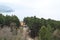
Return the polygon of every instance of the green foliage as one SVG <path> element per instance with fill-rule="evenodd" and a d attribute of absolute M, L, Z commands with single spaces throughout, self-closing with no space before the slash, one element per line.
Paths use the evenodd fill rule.
<path fill-rule="evenodd" d="M 40 27 L 40 20 L 34 16 L 35 17 L 30 17 L 24 18 L 24 22 L 28 25 L 31 31 L 30 34 L 31 37 L 33 38 L 38 35 L 38 34 Z"/>
<path fill-rule="evenodd" d="M 46 36 L 45 38 L 46 35 L 45 35 L 47 31 L 45 26 L 42 26 L 39 33 L 39 37 L 41 37 L 41 40 L 46 40 Z"/>
<path fill-rule="evenodd" d="M 11 26 L 9 25 L 13 22 L 17 24 L 16 25 L 18 28 L 20 26 L 20 22 L 17 16 L 14 15 L 12 16 L 7 15 L 5 16 L 1 14 L 0 15 L 0 26 L 3 25 Z"/>
<path fill-rule="evenodd" d="M 21 26 L 20 25 L 20 22 L 17 16 L 16 17 L 15 15 L 11 17 L 11 22 L 15 22 L 17 27 Z"/>
<path fill-rule="evenodd" d="M 5 17 L 5 25 L 10 26 L 11 20 L 11 16 L 7 15 Z"/>
<path fill-rule="evenodd" d="M 24 22 L 27 24 L 31 31 L 30 34 L 35 37 L 36 36 L 38 35 L 39 29 L 43 26 L 49 27 L 47 26 L 50 25 L 52 29 L 52 33 L 55 29 L 59 28 L 57 29 L 60 29 L 60 21 L 58 21 L 50 19 L 47 20 L 43 18 L 40 19 L 35 16 L 33 17 L 26 17 L 24 18 Z"/>
<path fill-rule="evenodd" d="M 4 20 L 4 16 L 1 14 L 0 15 L 0 24 L 3 24 Z"/>
<path fill-rule="evenodd" d="M 50 35 L 52 35 L 51 30 L 52 32 L 52 29 L 50 25 L 47 25 L 47 27 L 43 26 L 41 28 L 39 34 L 39 40 L 41 39 L 42 40 L 52 40 L 52 36 Z"/>
<path fill-rule="evenodd" d="M 50 25 L 47 25 L 47 29 L 46 36 L 47 40 L 52 40 L 52 29 Z"/>
<path fill-rule="evenodd" d="M 3 26 L 5 22 L 5 16 L 1 14 L 0 15 L 0 26 Z"/>

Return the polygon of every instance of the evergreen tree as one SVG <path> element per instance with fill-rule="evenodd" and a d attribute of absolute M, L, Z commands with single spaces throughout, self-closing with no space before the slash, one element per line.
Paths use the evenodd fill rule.
<path fill-rule="evenodd" d="M 51 26 L 49 25 L 46 26 L 48 27 L 42 26 L 39 33 L 39 40 L 52 40 L 51 28 Z"/>

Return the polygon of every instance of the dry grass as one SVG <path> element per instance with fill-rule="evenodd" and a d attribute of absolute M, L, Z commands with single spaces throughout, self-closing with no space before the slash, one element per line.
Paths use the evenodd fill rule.
<path fill-rule="evenodd" d="M 26 40 L 24 39 L 29 40 L 33 40 L 33 39 L 29 37 L 28 32 L 24 31 L 26 30 L 23 31 L 24 28 L 19 28 L 17 32 L 17 35 L 13 35 L 13 32 L 10 32 L 11 29 L 9 27 L 5 27 L 2 29 L 0 29 L 0 40 Z"/>
<path fill-rule="evenodd" d="M 9 31 L 12 30 L 8 27 L 4 27 L 3 29 L 0 29 L 0 40 L 20 40 L 21 35 L 20 30 L 19 28 L 18 30 L 18 34 L 17 35 L 13 35 L 13 33 Z"/>

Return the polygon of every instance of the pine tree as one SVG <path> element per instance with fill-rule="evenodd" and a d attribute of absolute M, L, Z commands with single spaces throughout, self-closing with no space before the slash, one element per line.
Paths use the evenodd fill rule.
<path fill-rule="evenodd" d="M 51 26 L 49 25 L 46 26 L 48 27 L 42 26 L 39 33 L 39 40 L 52 40 L 51 37 L 52 33 L 51 35 Z"/>

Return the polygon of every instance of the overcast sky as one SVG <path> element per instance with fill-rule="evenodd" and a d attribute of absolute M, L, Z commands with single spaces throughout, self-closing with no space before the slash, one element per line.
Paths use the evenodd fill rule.
<path fill-rule="evenodd" d="M 15 9 L 15 12 L 9 13 L 3 13 L 4 15 L 9 14 L 10 15 L 14 14 L 17 15 L 20 20 L 23 20 L 24 17 L 31 16 L 36 16 L 40 18 L 42 18 L 42 17 L 46 19 L 49 18 L 57 20 L 60 20 L 60 0 L 0 0 L 0 5 L 5 5 L 11 7 L 14 11 Z"/>

